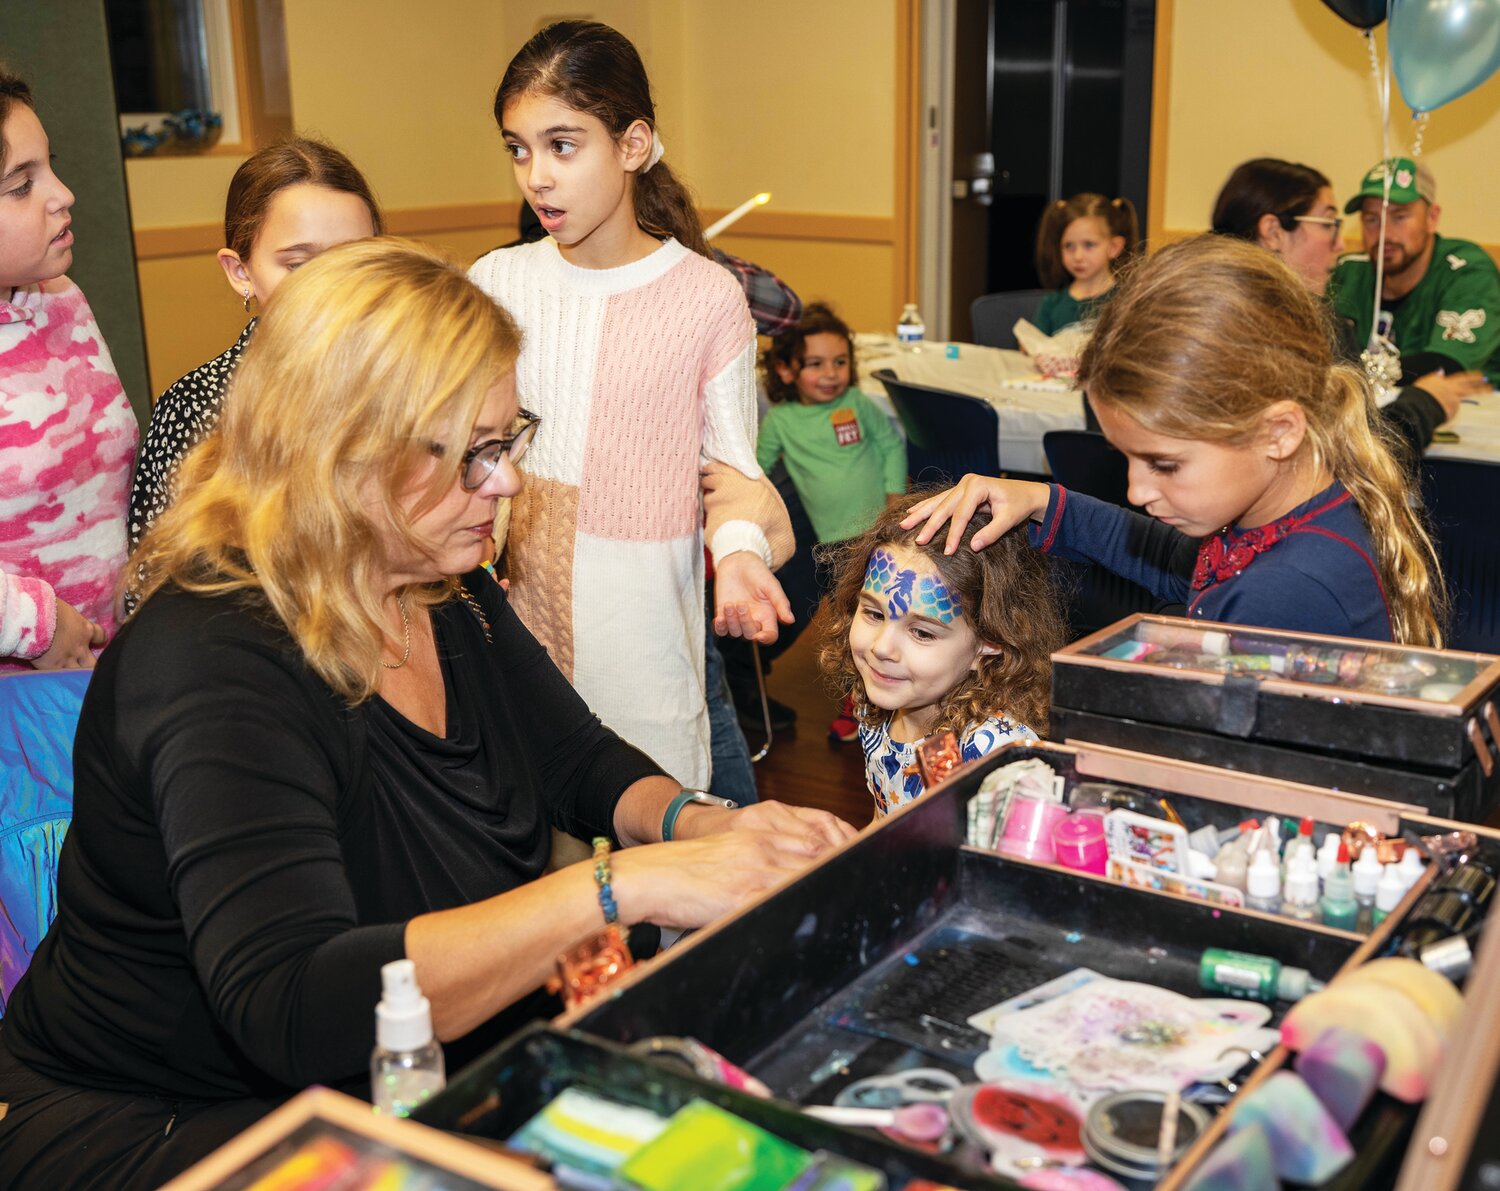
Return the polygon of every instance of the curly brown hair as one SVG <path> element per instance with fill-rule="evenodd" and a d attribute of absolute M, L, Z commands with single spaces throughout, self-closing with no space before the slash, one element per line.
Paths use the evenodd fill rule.
<path fill-rule="evenodd" d="M 1063 605 L 1047 560 L 1030 545 L 1021 526 L 978 552 L 963 546 L 952 556 L 944 555 L 942 533 L 924 546 L 915 542 L 921 526 L 905 531 L 900 523 L 913 505 L 943 489 L 930 487 L 914 492 L 884 512 L 866 535 L 831 549 L 836 572 L 818 656 L 823 670 L 840 697 L 852 697 L 858 720 L 869 725 L 890 714 L 870 704 L 850 650 L 849 637 L 872 552 L 880 546 L 901 546 L 927 556 L 958 599 L 980 641 L 999 648 L 999 653 L 979 656 L 977 668 L 942 700 L 935 732 L 947 727 L 958 733 L 1001 713 L 1045 736 L 1050 712 L 1051 654 L 1067 641 Z M 981 511 L 971 519 L 966 537 L 990 522 L 989 513 Z"/>
<path fill-rule="evenodd" d="M 761 367 L 768 399 L 771 403 L 796 402 L 800 400 L 795 382 L 783 382 L 777 370 L 777 365 L 788 368 L 794 373 L 800 371 L 805 354 L 805 342 L 810 336 L 822 333 L 835 334 L 845 339 L 848 347 L 851 386 L 857 386 L 858 380 L 853 338 L 848 326 L 827 303 L 813 302 L 805 306 L 801 317 L 795 325 L 775 337 L 761 355 Z"/>

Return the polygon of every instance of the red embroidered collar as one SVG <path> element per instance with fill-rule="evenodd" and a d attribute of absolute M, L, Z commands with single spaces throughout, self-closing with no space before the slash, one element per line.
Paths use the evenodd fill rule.
<path fill-rule="evenodd" d="M 1192 581 L 1192 589 L 1196 591 L 1226 580 L 1242 572 L 1254 559 L 1303 526 L 1350 499 L 1348 491 L 1342 491 L 1337 496 L 1306 513 L 1290 514 L 1267 524 L 1236 534 L 1229 527 L 1205 540 L 1200 547 Z"/>

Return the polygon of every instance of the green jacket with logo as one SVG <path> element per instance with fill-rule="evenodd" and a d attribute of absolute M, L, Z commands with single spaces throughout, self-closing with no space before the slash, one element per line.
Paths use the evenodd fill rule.
<path fill-rule="evenodd" d="M 1473 242 L 1437 236 L 1429 269 L 1414 289 L 1395 306 L 1392 339 L 1402 353 L 1404 378 L 1431 371 L 1440 362 L 1419 359 L 1436 355 L 1452 360 L 1466 370 L 1481 370 L 1493 376 L 1500 372 L 1500 272 L 1488 254 Z M 1335 269 L 1330 284 L 1330 295 L 1336 314 L 1352 324 L 1354 336 L 1361 347 L 1369 340 L 1373 311 L 1374 269 L 1368 253 L 1345 257 Z"/>

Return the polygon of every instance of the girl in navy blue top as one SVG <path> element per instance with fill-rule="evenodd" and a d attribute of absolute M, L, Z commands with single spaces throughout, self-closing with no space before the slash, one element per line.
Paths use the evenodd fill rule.
<path fill-rule="evenodd" d="M 918 541 L 928 540 L 948 521 L 946 552 L 957 550 L 974 510 L 988 506 L 994 518 L 969 541 L 978 550 L 1029 517 L 1035 546 L 1076 560 L 1098 563 L 1204 619 L 1412 644 L 1441 644 L 1442 587 L 1434 549 L 1409 498 L 1406 477 L 1368 417 L 1373 396 L 1360 372 L 1336 360 L 1326 314 L 1282 262 L 1237 240 L 1204 236 L 1164 249 L 1134 271 L 1103 315 L 1081 362 L 1080 379 L 1106 436 L 1129 460 L 1129 499 L 1149 517 L 1051 485 L 968 475 L 958 486 L 913 508 L 905 525 L 926 522 Z"/>

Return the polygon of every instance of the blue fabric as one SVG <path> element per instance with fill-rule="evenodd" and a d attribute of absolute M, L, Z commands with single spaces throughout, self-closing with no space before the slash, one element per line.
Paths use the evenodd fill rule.
<path fill-rule="evenodd" d="M 0 679 L 0 1014 L 55 915 L 58 856 L 73 813 L 73 741 L 83 698 L 92 670 L 19 672 Z"/>
<path fill-rule="evenodd" d="M 713 613 L 711 603 L 707 611 L 705 679 L 711 738 L 711 792 L 720 797 L 730 799 L 743 806 L 758 802 L 758 791 L 747 741 L 738 723 L 725 675 L 725 666 L 712 626 Z"/>
<path fill-rule="evenodd" d="M 1370 535 L 1352 498 L 1333 506 L 1258 556 L 1240 572 L 1195 592 L 1191 584 L 1200 542 L 1150 517 L 1055 486 L 1042 520 L 1028 527 L 1032 543 L 1042 550 L 1076 561 L 1096 563 L 1145 588 L 1158 598 L 1186 604 L 1188 617 L 1245 625 L 1385 641 L 1392 640 L 1390 617 Z M 1329 505 L 1344 489 L 1336 483 L 1285 514 L 1291 518 Z"/>

